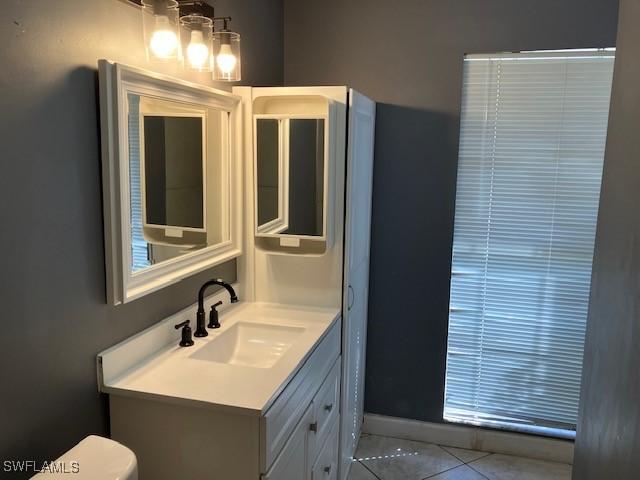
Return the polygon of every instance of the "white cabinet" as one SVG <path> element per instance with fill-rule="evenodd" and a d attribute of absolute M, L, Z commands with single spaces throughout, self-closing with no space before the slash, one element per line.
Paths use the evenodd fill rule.
<path fill-rule="evenodd" d="M 313 403 L 314 416 L 311 430 L 313 433 L 310 444 L 310 453 L 311 457 L 315 457 L 322 447 L 330 433 L 335 422 L 339 418 L 340 373 L 341 363 L 337 361 L 332 370 L 327 377 L 322 386 L 314 398 Z"/>
<path fill-rule="evenodd" d="M 363 417 L 366 338 L 375 119 L 375 102 L 347 87 L 236 87 L 233 92 L 243 98 L 245 118 L 245 150 L 253 154 L 245 156 L 245 189 L 247 209 L 245 223 L 247 255 L 239 263 L 239 279 L 248 290 L 251 300 L 269 303 L 303 304 L 308 306 L 341 308 L 343 321 L 341 342 L 342 368 L 340 409 L 338 479 L 346 480 L 360 432 Z M 274 128 L 271 157 L 260 151 L 262 132 L 258 131 L 258 121 L 282 121 L 296 117 L 325 118 L 324 142 L 325 174 L 323 185 L 328 198 L 323 198 L 324 220 L 332 241 L 322 242 L 323 236 L 289 239 L 279 227 L 271 235 L 255 234 L 260 228 L 261 188 L 266 191 L 267 182 L 260 178 L 260 157 L 271 158 L 271 183 L 284 184 L 284 180 L 275 183 L 276 172 L 285 172 L 286 151 L 282 149 L 283 136 Z M 272 200 L 271 217 L 277 223 L 291 211 L 291 178 L 289 178 L 289 209 L 278 208 L 278 195 L 263 196 Z M 309 191 L 314 182 L 307 182 Z"/>
<path fill-rule="evenodd" d="M 333 422 L 329 435 L 321 451 L 317 457 L 311 469 L 311 480 L 337 480 L 338 476 L 338 463 L 339 459 L 338 455 L 339 439 L 338 435 L 339 431 L 339 426 L 338 422 Z"/>
<path fill-rule="evenodd" d="M 330 331 L 305 364 L 285 388 L 283 392 L 260 419 L 260 427 L 261 443 L 265 446 L 261 453 L 261 471 L 267 471 L 292 434 L 304 412 L 312 403 L 319 393 L 325 389 L 323 381 L 326 378 L 331 378 L 330 382 L 336 382 L 329 372 L 335 372 L 340 349 L 340 329 L 337 324 Z M 313 409 L 312 414 L 313 420 L 307 426 L 309 430 L 312 423 L 317 422 L 316 413 Z"/>
<path fill-rule="evenodd" d="M 271 467 L 267 474 L 263 475 L 263 480 L 295 480 L 293 479 L 305 480 L 309 478 L 307 453 L 309 449 L 310 433 L 309 425 L 312 423 L 313 413 L 313 407 L 310 405 L 297 426 L 287 441 L 283 449 Z"/>
<path fill-rule="evenodd" d="M 328 480 L 337 478 L 338 456 L 338 416 L 337 404 L 339 397 L 340 359 L 338 359 L 331 371 L 307 408 L 302 418 L 292 432 L 267 474 L 263 475 L 263 480 Z"/>
<path fill-rule="evenodd" d="M 352 89 L 349 96 L 349 116 L 347 160 L 345 239 L 342 355 L 343 359 L 340 447 L 340 480 L 346 479 L 357 444 L 363 419 L 364 395 L 364 378 L 369 274 L 371 209 L 372 201 L 373 159 L 375 120 L 375 103 Z"/>
<path fill-rule="evenodd" d="M 130 447 L 138 457 L 140 480 L 174 480 L 178 478 L 186 480 L 310 480 L 314 464 L 337 465 L 337 446 L 326 448 L 327 442 L 334 442 L 338 428 L 341 363 L 340 350 L 341 322 L 338 318 L 296 373 L 282 388 L 281 392 L 265 412 L 240 412 L 222 409 L 209 409 L 205 406 L 176 404 L 175 400 L 142 398 L 110 394 L 111 435 L 114 439 Z"/>

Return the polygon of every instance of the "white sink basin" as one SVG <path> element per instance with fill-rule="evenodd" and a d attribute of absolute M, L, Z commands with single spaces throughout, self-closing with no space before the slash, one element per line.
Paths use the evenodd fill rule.
<path fill-rule="evenodd" d="M 306 329 L 302 327 L 294 327 L 246 322 L 240 321 L 216 338 L 212 339 L 209 343 L 192 354 L 189 358 L 212 362 L 264 369 L 271 368 L 286 353 L 296 340 Z"/>

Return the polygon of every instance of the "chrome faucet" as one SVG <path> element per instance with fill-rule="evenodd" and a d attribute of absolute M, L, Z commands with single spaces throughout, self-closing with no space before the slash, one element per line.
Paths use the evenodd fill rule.
<path fill-rule="evenodd" d="M 214 285 L 218 285 L 224 287 L 229 292 L 231 303 L 238 303 L 238 298 L 234 290 L 231 285 L 221 279 L 213 279 L 204 283 L 200 289 L 198 295 L 197 325 L 194 334 L 195 337 L 206 337 L 208 333 L 205 327 L 204 295 L 207 288 Z M 219 328 L 219 323 L 218 325 L 211 328 Z"/>

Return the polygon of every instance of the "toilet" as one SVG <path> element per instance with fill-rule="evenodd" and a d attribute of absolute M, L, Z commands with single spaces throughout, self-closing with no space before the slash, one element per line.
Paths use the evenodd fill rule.
<path fill-rule="evenodd" d="M 135 454 L 128 448 L 113 440 L 94 435 L 90 435 L 64 454 L 54 462 L 50 462 L 50 468 L 34 476 L 31 480 L 57 480 L 61 479 L 88 480 L 138 480 L 137 461 Z"/>

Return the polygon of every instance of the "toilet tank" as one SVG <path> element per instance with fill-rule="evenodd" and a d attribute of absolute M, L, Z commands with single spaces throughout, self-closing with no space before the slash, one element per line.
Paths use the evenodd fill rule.
<path fill-rule="evenodd" d="M 90 435 L 60 457 L 56 461 L 48 463 L 43 471 L 31 478 L 37 480 L 59 480 L 63 479 L 74 480 L 138 480 L 136 456 L 130 449 L 115 441 L 95 435 Z"/>

